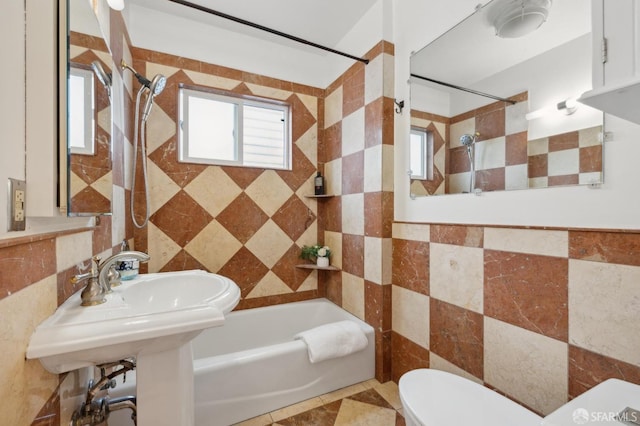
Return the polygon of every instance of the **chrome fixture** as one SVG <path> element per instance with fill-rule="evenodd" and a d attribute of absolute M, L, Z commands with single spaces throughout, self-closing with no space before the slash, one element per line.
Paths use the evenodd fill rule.
<path fill-rule="evenodd" d="M 101 84 L 105 87 L 109 100 L 111 100 L 112 74 L 105 71 L 101 64 L 99 60 L 95 60 L 90 64 L 93 70 Z"/>
<path fill-rule="evenodd" d="M 81 294 L 81 306 L 94 306 L 106 302 L 105 295 L 111 292 L 111 287 L 120 284 L 120 276 L 114 266 L 116 261 L 124 259 L 135 259 L 141 262 L 146 262 L 151 258 L 146 253 L 135 251 L 123 251 L 108 258 L 102 263 L 100 257 L 96 256 L 92 257 L 92 267 L 91 272 L 76 275 L 70 280 L 73 285 L 88 280 L 88 282 Z"/>
<path fill-rule="evenodd" d="M 92 380 L 89 383 L 86 398 L 80 409 L 75 411 L 72 416 L 70 424 L 72 426 L 98 425 L 104 423 L 108 418 L 111 412 L 122 409 L 131 409 L 132 413 L 131 417 L 135 426 L 137 422 L 136 396 L 128 396 L 110 399 L 108 396 L 101 398 L 95 399 L 98 392 L 107 390 L 116 387 L 115 377 L 123 374 L 123 383 L 126 382 L 126 373 L 135 369 L 136 365 L 134 360 L 125 359 L 116 362 L 98 365 L 101 375 L 100 379 L 96 382 Z M 119 366 L 123 367 L 113 371 L 109 374 L 106 373 L 107 369 L 111 370 Z"/>
<path fill-rule="evenodd" d="M 470 193 L 474 192 L 475 188 L 475 143 L 480 134 L 478 131 L 473 134 L 463 134 L 460 138 L 460 143 L 466 147 L 467 153 L 469 159 L 470 165 L 470 170 L 469 191 Z"/>
<path fill-rule="evenodd" d="M 150 257 L 148 254 L 137 251 L 123 251 L 108 258 L 100 264 L 99 263 L 97 279 L 99 285 L 103 288 L 105 292 L 109 292 L 113 282 L 119 281 L 119 276 L 114 279 L 114 272 L 117 273 L 114 268 L 115 262 L 119 260 L 129 259 L 133 258 L 141 262 L 145 262 L 149 261 Z"/>
<path fill-rule="evenodd" d="M 87 284 L 81 293 L 81 306 L 93 306 L 101 304 L 105 302 L 105 289 L 99 284 L 98 277 L 99 263 L 101 258 L 95 255 L 92 259 L 92 263 L 91 272 L 77 275 L 71 278 L 70 283 L 75 284 L 88 280 Z"/>
<path fill-rule="evenodd" d="M 147 225 L 150 215 L 150 211 L 147 170 L 146 145 L 145 134 L 146 136 L 146 125 L 153 103 L 154 98 L 161 93 L 166 85 L 167 80 L 165 76 L 158 74 L 150 80 L 140 74 L 123 60 L 121 62 L 121 66 L 123 70 L 127 69 L 131 71 L 141 85 L 136 97 L 134 125 L 134 146 L 132 166 L 132 185 L 130 195 L 130 213 L 133 224 L 140 229 Z M 138 150 L 138 146 L 140 146 L 142 161 L 142 171 L 144 188 L 145 204 L 145 214 L 144 219 L 140 224 L 137 220 L 134 212 L 135 206 L 135 190 Z M 140 102 L 142 94 L 146 92 L 147 96 L 142 116 L 140 121 Z"/>

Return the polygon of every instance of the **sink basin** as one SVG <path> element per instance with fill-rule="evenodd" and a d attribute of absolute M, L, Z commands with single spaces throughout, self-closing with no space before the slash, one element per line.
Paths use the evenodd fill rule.
<path fill-rule="evenodd" d="M 73 295 L 59 307 L 55 313 L 37 327 L 32 337 L 26 354 L 29 359 L 38 358 L 46 369 L 53 373 L 59 373 L 147 353 L 155 353 L 178 347 L 190 341 L 204 329 L 223 324 L 225 315 L 237 305 L 241 291 L 233 281 L 225 277 L 199 270 L 143 274 L 116 287 L 106 297 L 106 303 L 89 307 L 80 307 L 80 291 Z"/>

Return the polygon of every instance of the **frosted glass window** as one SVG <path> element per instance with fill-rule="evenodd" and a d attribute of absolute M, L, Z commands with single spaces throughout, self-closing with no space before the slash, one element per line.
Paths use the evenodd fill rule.
<path fill-rule="evenodd" d="M 290 134 L 289 106 L 281 102 L 236 96 L 209 90 L 180 87 L 180 111 L 179 160 L 182 162 L 241 166 L 274 169 L 290 169 Z"/>

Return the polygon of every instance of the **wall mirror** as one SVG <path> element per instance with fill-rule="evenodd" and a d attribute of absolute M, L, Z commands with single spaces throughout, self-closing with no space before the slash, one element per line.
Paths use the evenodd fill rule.
<path fill-rule="evenodd" d="M 104 215 L 111 213 L 112 188 L 111 111 L 111 75 L 113 67 L 111 56 L 101 32 L 97 18 L 88 1 L 71 0 L 68 4 L 68 24 L 67 47 L 68 51 L 67 108 L 68 127 L 67 136 L 67 215 L 74 216 Z"/>
<path fill-rule="evenodd" d="M 603 113 L 575 101 L 592 86 L 591 3 L 580 0 L 549 1 L 543 0 L 531 1 L 533 9 L 522 12 L 528 1 L 494 0 L 477 9 L 474 13 L 411 57 L 410 100 L 411 112 L 410 159 L 411 197 L 421 196 L 587 184 L 596 185 L 602 182 Z M 517 12 L 508 9 L 515 4 L 519 5 Z"/>

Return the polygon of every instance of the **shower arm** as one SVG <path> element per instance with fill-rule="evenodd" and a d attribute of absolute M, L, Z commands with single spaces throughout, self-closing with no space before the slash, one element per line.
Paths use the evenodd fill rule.
<path fill-rule="evenodd" d="M 131 71 L 139 82 L 139 83 L 148 88 L 150 88 L 151 83 L 152 82 L 140 74 L 133 68 L 130 65 L 129 66 L 123 58 L 121 61 L 121 66 L 122 70 L 123 70 L 127 69 Z"/>

